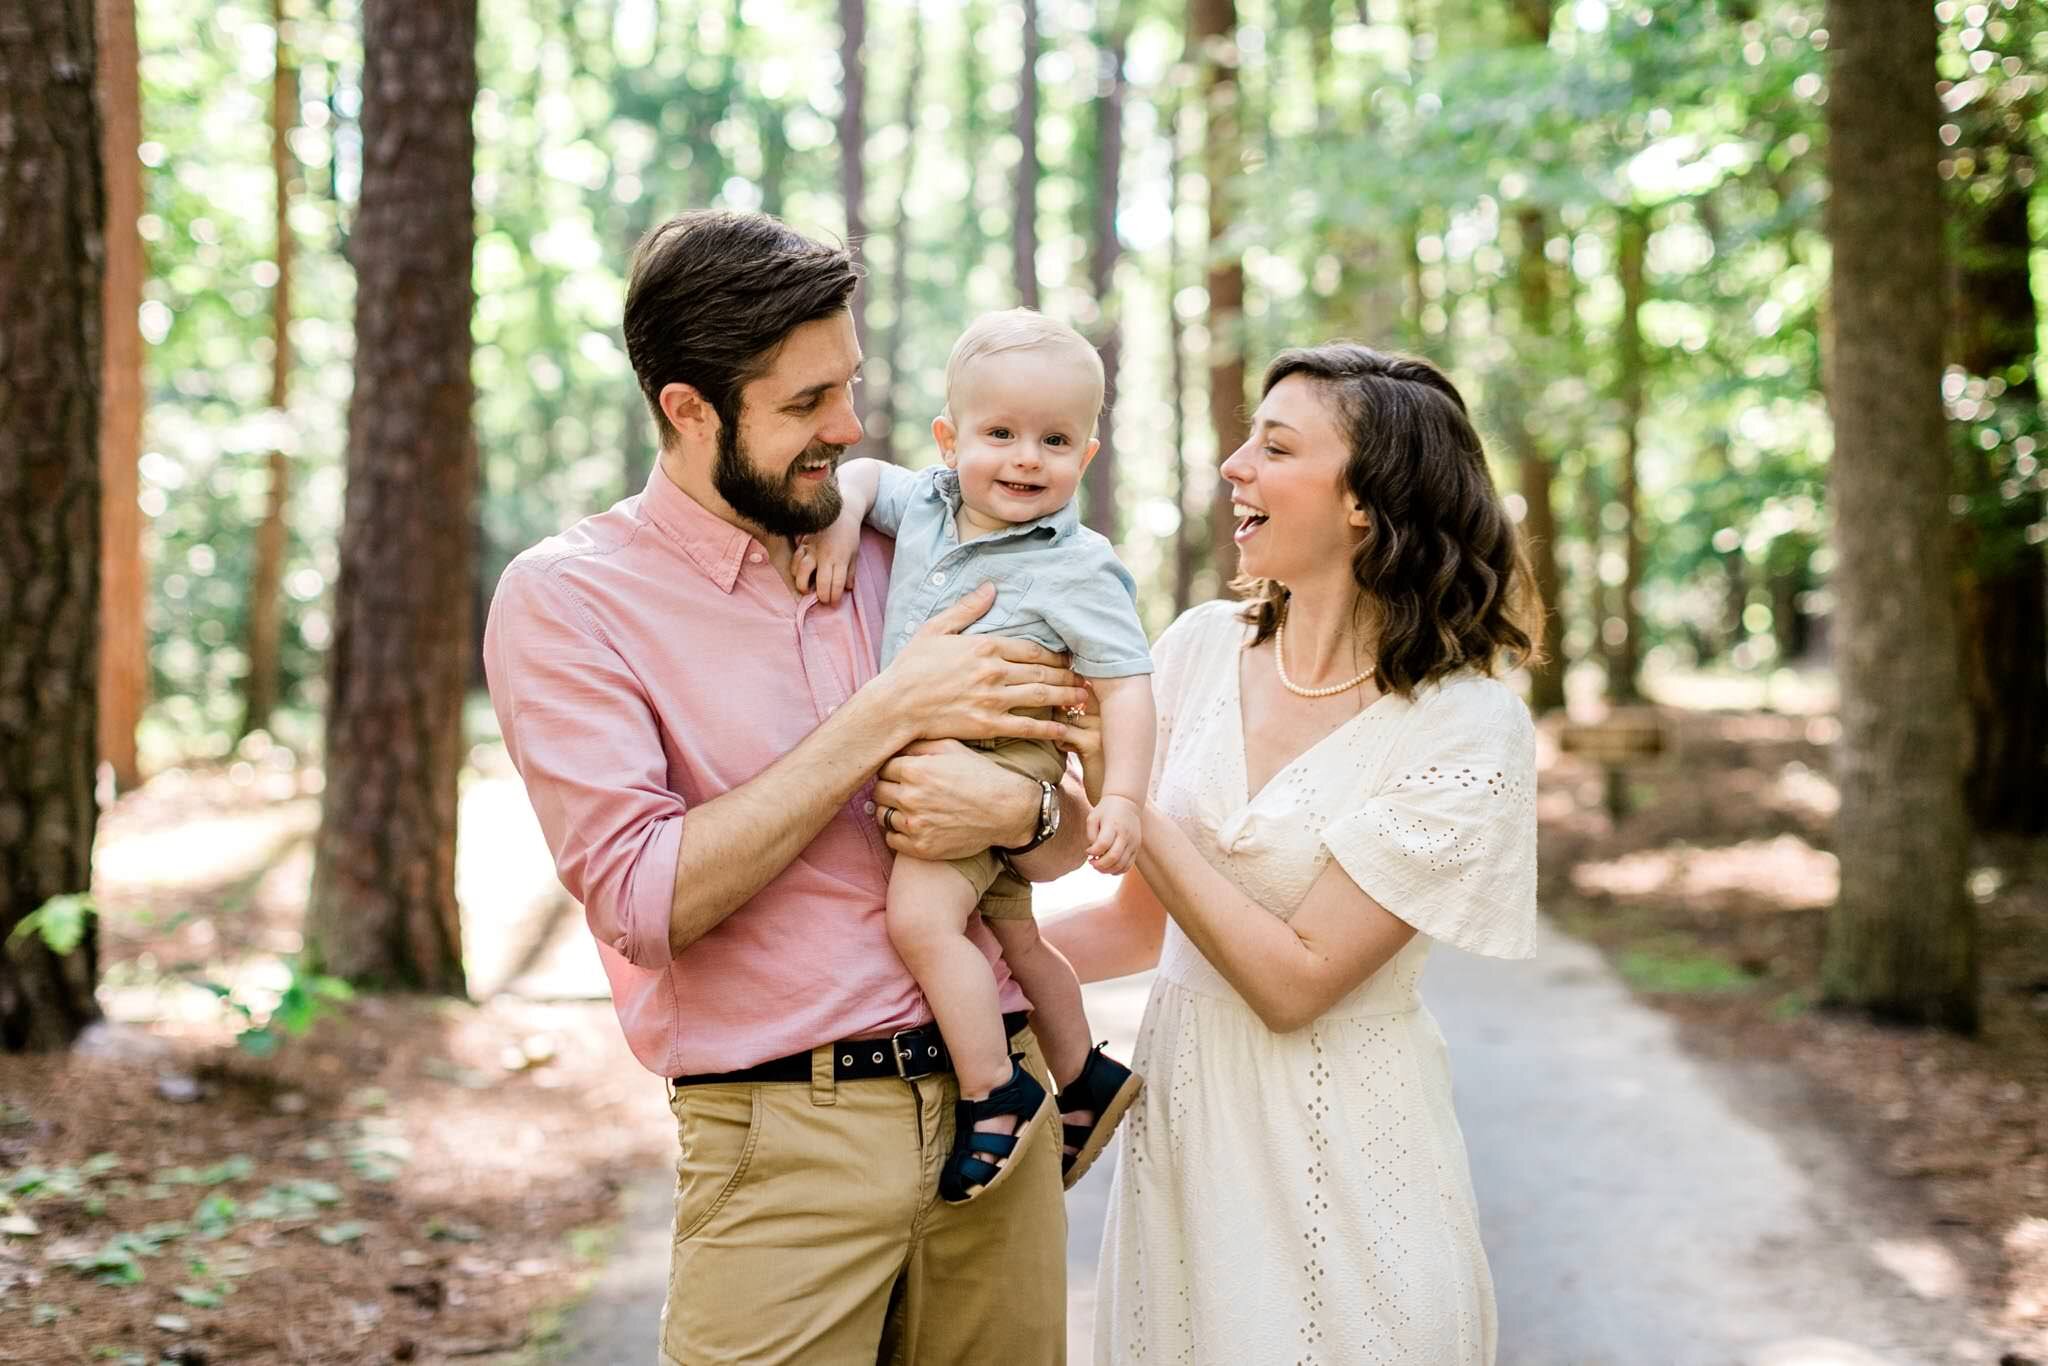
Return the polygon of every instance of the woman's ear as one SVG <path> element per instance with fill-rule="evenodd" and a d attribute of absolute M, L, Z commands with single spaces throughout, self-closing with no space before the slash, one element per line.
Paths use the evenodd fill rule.
<path fill-rule="evenodd" d="M 1370 516 L 1354 496 L 1347 495 L 1347 524 L 1351 526 L 1366 529 L 1370 528 Z"/>

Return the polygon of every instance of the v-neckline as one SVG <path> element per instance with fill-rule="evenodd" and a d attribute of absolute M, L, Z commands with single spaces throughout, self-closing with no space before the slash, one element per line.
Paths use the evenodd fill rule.
<path fill-rule="evenodd" d="M 1237 790 L 1241 800 L 1233 812 L 1234 817 L 1253 807 L 1283 777 L 1300 765 L 1319 749 L 1371 714 L 1395 694 L 1383 693 L 1372 702 L 1314 741 L 1272 772 L 1256 793 L 1250 790 L 1248 735 L 1245 719 L 1242 673 L 1249 644 L 1240 638 L 1230 658 L 1230 695 L 1228 708 L 1236 728 L 1236 751 L 1239 761 Z"/>

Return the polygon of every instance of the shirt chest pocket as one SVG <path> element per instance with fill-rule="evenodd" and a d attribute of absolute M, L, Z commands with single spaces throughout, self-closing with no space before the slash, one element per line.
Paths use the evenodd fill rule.
<path fill-rule="evenodd" d="M 994 582 L 997 592 L 996 600 L 987 613 L 969 628 L 972 633 L 1013 635 L 1030 631 L 1034 626 L 1041 631 L 1047 629 L 1043 614 L 1029 604 L 1034 575 L 1027 571 L 1005 568 L 992 568 L 981 573 L 978 580 L 973 574 L 968 575 L 970 584 L 981 581 Z"/>

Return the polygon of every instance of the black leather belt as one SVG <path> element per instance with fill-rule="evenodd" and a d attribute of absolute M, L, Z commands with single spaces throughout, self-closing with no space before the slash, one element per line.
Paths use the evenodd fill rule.
<path fill-rule="evenodd" d="M 883 1037 L 843 1040 L 832 1044 L 834 1079 L 840 1081 L 895 1077 L 908 1080 L 952 1070 L 952 1060 L 935 1022 Z M 674 1086 L 775 1082 L 810 1082 L 812 1078 L 812 1050 L 807 1050 L 730 1072 L 686 1075 L 671 1079 Z M 1002 1017 L 1006 1035 L 1014 1035 L 1028 1023 L 1027 1012 L 1008 1012 Z"/>

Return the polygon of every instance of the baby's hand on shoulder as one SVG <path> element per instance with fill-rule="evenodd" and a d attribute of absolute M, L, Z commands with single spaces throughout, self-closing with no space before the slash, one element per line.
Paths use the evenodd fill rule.
<path fill-rule="evenodd" d="M 862 523 L 859 516 L 848 517 L 844 512 L 830 527 L 804 538 L 798 543 L 792 563 L 792 577 L 798 592 L 814 591 L 821 603 L 828 606 L 836 604 L 850 582 L 853 564 L 858 552 Z"/>
<path fill-rule="evenodd" d="M 1088 823 L 1090 863 L 1100 872 L 1120 876 L 1133 867 L 1142 841 L 1142 813 L 1137 803 L 1128 797 L 1108 796 L 1093 808 Z"/>

